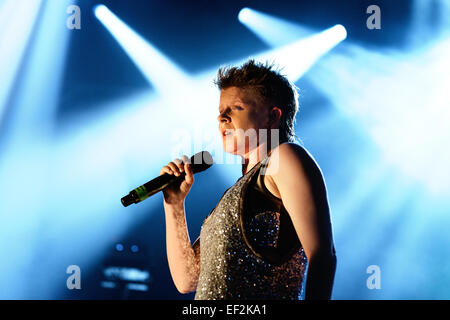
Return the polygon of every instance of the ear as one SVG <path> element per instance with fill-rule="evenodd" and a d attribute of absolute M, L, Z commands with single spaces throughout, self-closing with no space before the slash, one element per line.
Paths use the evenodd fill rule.
<path fill-rule="evenodd" d="M 279 127 L 281 119 L 282 114 L 282 110 L 279 107 L 273 106 L 271 110 L 269 112 L 269 117 L 268 126 L 272 129 Z"/>

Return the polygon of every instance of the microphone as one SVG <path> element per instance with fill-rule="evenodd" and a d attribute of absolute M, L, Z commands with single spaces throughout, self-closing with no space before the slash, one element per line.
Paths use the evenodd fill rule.
<path fill-rule="evenodd" d="M 124 207 L 126 207 L 134 203 L 138 203 L 146 199 L 156 193 L 166 188 L 170 184 L 184 180 L 185 174 L 184 172 L 179 175 L 181 176 L 176 176 L 165 173 L 142 185 L 136 188 L 129 192 L 129 194 L 121 198 L 121 201 Z M 212 166 L 213 162 L 211 154 L 207 151 L 203 151 L 193 155 L 190 159 L 191 168 L 194 174 L 205 170 Z"/>

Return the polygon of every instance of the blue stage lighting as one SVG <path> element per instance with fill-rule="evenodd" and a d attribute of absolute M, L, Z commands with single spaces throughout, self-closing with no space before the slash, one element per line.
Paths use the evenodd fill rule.
<path fill-rule="evenodd" d="M 297 41 L 293 43 L 257 56 L 257 60 L 263 60 L 275 61 L 283 67 L 283 73 L 287 75 L 290 80 L 295 82 L 310 69 L 312 65 L 328 52 L 344 40 L 346 39 L 347 35 L 345 27 L 339 24 L 309 37 Z"/>
<path fill-rule="evenodd" d="M 270 15 L 250 8 L 244 8 L 239 12 L 238 17 L 239 21 L 252 31 L 253 33 L 270 46 L 275 47 L 281 46 L 297 40 L 311 35 L 317 33 L 311 29 L 275 16 Z"/>
<path fill-rule="evenodd" d="M 15 84 L 15 91 L 11 98 L 9 123 L 7 137 L 9 144 L 21 145 L 22 141 L 28 142 L 36 138 L 39 134 L 41 140 L 47 139 L 53 128 L 58 101 L 60 88 L 62 83 L 61 78 L 64 67 L 67 46 L 71 31 L 66 26 L 67 15 L 66 10 L 69 4 L 73 4 L 77 1 L 65 0 L 59 1 L 47 1 L 43 3 L 39 18 L 33 26 L 33 41 L 28 48 L 26 63 L 21 71 L 21 76 Z M 45 81 L 41 78 L 45 69 Z M 34 0 L 30 3 L 38 3 Z M 62 27 L 54 27 L 59 25 Z"/>
<path fill-rule="evenodd" d="M 36 20 L 42 0 L 6 0 L 1 3 L 0 10 L 0 83 L 0 124 L 6 107 L 6 100 L 9 95 L 22 59 Z"/>
<path fill-rule="evenodd" d="M 242 9 L 241 9 L 238 15 L 238 19 L 242 22 L 244 22 L 248 21 L 249 17 L 250 19 L 252 15 L 252 10 L 246 7 Z"/>
<path fill-rule="evenodd" d="M 447 168 L 450 161 L 450 153 L 441 147 L 450 143 L 450 135 L 448 129 L 450 118 L 448 107 L 449 96 L 448 91 L 449 77 L 446 72 L 450 67 L 447 58 L 450 54 L 450 38 L 440 40 L 428 48 L 405 54 L 392 52 L 374 51 L 352 45 L 347 46 L 345 52 L 331 56 L 323 60 L 308 79 L 332 101 L 339 110 L 360 123 L 371 136 L 383 154 L 384 161 L 390 165 L 394 165 L 410 179 L 424 184 L 430 192 L 441 195 L 450 194 L 450 172 Z"/>
<path fill-rule="evenodd" d="M 120 19 L 108 8 L 104 5 L 96 5 L 93 10 L 96 17 L 115 38 L 143 74 L 156 89 L 167 94 L 171 94 L 176 83 L 187 83 L 187 77 L 178 67 L 158 50 L 139 35 Z"/>
<path fill-rule="evenodd" d="M 110 16 L 108 8 L 105 5 L 102 4 L 94 6 L 94 12 L 97 18 L 102 19 L 108 19 L 108 16 Z"/>
<path fill-rule="evenodd" d="M 72 246 L 64 242 L 72 227 L 64 223 L 70 221 L 72 216 L 66 211 L 67 203 L 62 203 L 53 197 L 48 197 L 52 189 L 64 184 L 53 179 L 54 168 L 51 163 L 55 154 L 52 148 L 50 128 L 53 128 L 60 87 L 68 37 L 70 30 L 66 29 L 67 5 L 77 3 L 71 0 L 55 1 L 21 0 L 4 2 L 0 10 L 0 78 L 2 85 L 0 92 L 0 104 L 4 103 L 5 94 L 9 102 L 8 124 L 2 133 L 3 143 L 0 155 L 0 192 L 3 196 L 0 206 L 0 212 L 5 215 L 0 232 L 0 251 L 9 258 L 1 261 L 0 287 L 8 289 L 0 292 L 0 298 L 19 299 L 34 297 L 51 297 L 60 283 L 54 277 L 60 270 L 62 261 L 67 262 L 67 247 Z M 33 179 L 36 191 L 24 200 L 23 195 L 18 194 L 13 190 L 20 185 L 25 185 L 28 179 Z M 52 246 L 53 256 L 48 259 L 42 259 L 36 248 L 42 246 Z M 58 218 L 62 218 L 57 228 L 50 227 Z M 29 257 L 34 255 L 37 261 L 31 265 Z M 10 92 L 11 81 L 14 81 L 14 91 Z M 36 228 L 38 224 L 44 227 L 45 231 Z M 13 241 L 5 241 L 5 236 L 10 240 L 13 234 Z M 20 65 L 20 77 L 16 74 Z M 46 242 L 50 238 L 59 240 Z M 61 244 L 61 251 L 56 247 Z M 40 285 L 45 282 L 45 289 Z M 2 44 L 7 40 L 8 46 Z M 65 215 L 58 215 L 64 211 Z"/>

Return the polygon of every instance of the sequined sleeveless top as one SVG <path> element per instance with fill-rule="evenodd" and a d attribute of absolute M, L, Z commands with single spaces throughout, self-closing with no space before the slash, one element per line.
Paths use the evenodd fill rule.
<path fill-rule="evenodd" d="M 268 157 L 255 166 L 238 180 L 233 186 L 226 191 L 215 208 L 203 222 L 200 235 L 200 273 L 195 298 L 197 300 L 215 300 L 230 299 L 234 300 L 265 299 L 275 300 L 282 299 L 296 300 L 303 298 L 305 273 L 307 266 L 307 259 L 289 216 L 281 201 L 270 193 L 264 185 L 262 178 L 264 170 L 267 166 Z"/>

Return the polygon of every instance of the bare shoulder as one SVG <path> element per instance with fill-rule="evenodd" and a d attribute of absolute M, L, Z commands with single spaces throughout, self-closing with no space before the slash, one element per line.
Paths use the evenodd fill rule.
<path fill-rule="evenodd" d="M 325 184 L 321 169 L 311 154 L 303 147 L 295 143 L 283 143 L 273 149 L 269 161 L 264 180 L 268 188 L 273 194 L 279 198 L 281 194 L 279 190 L 280 184 L 286 184 L 290 188 L 302 188 L 313 189 L 325 196 L 326 192 Z"/>
<path fill-rule="evenodd" d="M 279 172 L 284 173 L 282 172 L 288 173 L 293 170 L 299 170 L 303 171 L 318 170 L 320 171 L 319 167 L 317 163 L 311 154 L 303 147 L 295 143 L 289 143 L 291 142 L 281 144 L 272 150 L 268 167 L 268 174 L 270 175 L 275 174 Z"/>

